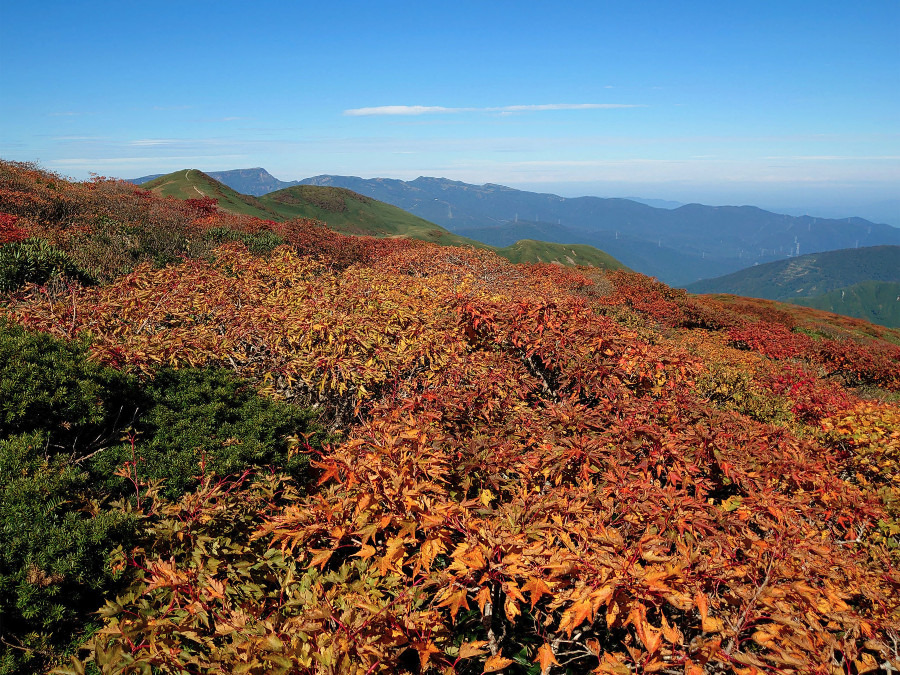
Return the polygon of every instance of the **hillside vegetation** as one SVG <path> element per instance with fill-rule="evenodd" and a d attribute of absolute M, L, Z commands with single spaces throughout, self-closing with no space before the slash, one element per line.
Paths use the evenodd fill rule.
<path fill-rule="evenodd" d="M 165 197 L 174 197 L 180 199 L 212 198 L 216 200 L 218 208 L 236 214 L 254 216 L 260 218 L 276 218 L 281 219 L 276 211 L 268 209 L 255 198 L 239 193 L 204 173 L 194 169 L 188 169 L 161 176 L 143 184 L 143 188 Z"/>
<path fill-rule="evenodd" d="M 0 673 L 299 673 L 308 675 L 423 673 L 562 675 L 566 673 L 859 674 L 900 667 L 900 332 L 802 307 L 730 296 L 697 298 L 634 272 L 511 263 L 488 250 L 443 246 L 411 239 L 346 236 L 304 220 L 273 222 L 221 212 L 207 199 L 177 201 L 113 180 L 74 184 L 25 164 L 1 163 L 0 170 L 0 253 L 8 262 L 0 307 Z"/>
<path fill-rule="evenodd" d="M 900 293 L 896 293 L 900 278 L 900 246 L 879 246 L 817 253 L 748 268 L 726 276 L 705 280 L 686 286 L 689 291 L 697 293 L 728 293 L 736 295 L 787 301 L 868 320 L 885 326 L 900 327 Z"/>
<path fill-rule="evenodd" d="M 796 298 L 790 302 L 848 316 L 861 318 L 888 327 L 900 328 L 900 283 L 868 281 L 817 296 Z"/>
<path fill-rule="evenodd" d="M 784 259 L 799 250 L 806 253 L 862 246 L 900 245 L 900 229 L 856 218 L 829 219 L 806 216 L 794 217 L 749 206 L 711 206 L 691 203 L 670 209 L 653 207 L 627 199 L 591 197 L 566 198 L 558 195 L 531 192 L 494 184 L 475 185 L 441 178 L 421 177 L 411 181 L 326 175 L 305 179 L 303 183 L 347 188 L 399 207 L 442 226 L 454 233 L 501 247 L 525 238 L 596 246 L 636 270 L 673 284 L 682 285 L 771 261 Z"/>
<path fill-rule="evenodd" d="M 867 281 L 900 282 L 900 246 L 877 246 L 823 252 L 750 267 L 725 276 L 703 280 L 687 286 L 687 290 L 697 293 L 724 293 L 777 300 L 791 300 L 795 298 L 816 296 Z"/>
<path fill-rule="evenodd" d="M 477 241 L 453 234 L 443 228 L 394 206 L 339 187 L 299 185 L 269 193 L 257 199 L 238 193 L 197 170 L 183 170 L 157 178 L 142 186 L 157 194 L 184 199 L 195 199 L 199 196 L 216 199 L 218 208 L 231 213 L 283 221 L 300 218 L 326 224 L 330 229 L 346 234 L 388 237 L 401 236 L 448 245 L 492 248 Z M 588 246 L 571 246 L 543 242 L 537 247 L 528 243 L 496 249 L 498 254 L 514 262 L 557 262 L 564 265 L 590 265 L 611 269 L 627 269 L 623 264 L 603 252 Z"/>

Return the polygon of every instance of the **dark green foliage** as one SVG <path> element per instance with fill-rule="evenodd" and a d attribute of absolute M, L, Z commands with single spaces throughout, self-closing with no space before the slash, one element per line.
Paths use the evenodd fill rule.
<path fill-rule="evenodd" d="M 900 283 L 900 246 L 875 246 L 871 247 L 826 251 L 754 266 L 720 277 L 701 281 L 688 285 L 687 290 L 694 293 L 721 293 L 791 302 L 797 300 L 799 304 L 823 308 L 821 304 L 812 304 L 808 301 L 833 292 L 840 296 L 840 290 L 869 281 Z M 836 308 L 837 313 L 846 313 Z"/>
<path fill-rule="evenodd" d="M 116 428 L 127 425 L 135 412 L 134 381 L 118 371 L 100 365 L 87 359 L 87 345 L 83 342 L 65 342 L 45 334 L 25 331 L 21 326 L 0 323 L 0 438 L 19 433 L 45 432 L 49 446 L 56 450 L 86 451 L 116 434 Z"/>
<path fill-rule="evenodd" d="M 258 255 L 266 254 L 285 242 L 280 236 L 270 231 L 262 231 L 255 233 L 238 232 L 227 227 L 217 227 L 206 231 L 203 238 L 216 245 L 232 242 L 241 242 L 246 245 L 249 251 Z"/>
<path fill-rule="evenodd" d="M 16 435 L 0 441 L 0 552 L 0 636 L 7 643 L 24 649 L 0 647 L 0 673 L 35 672 L 44 655 L 40 652 L 58 652 L 74 648 L 91 625 L 90 615 L 102 604 L 104 596 L 115 586 L 116 577 L 107 564 L 108 553 L 118 545 L 126 544 L 135 530 L 137 519 L 121 510 L 100 508 L 91 498 L 93 487 L 90 477 L 81 467 L 59 455 L 50 455 L 44 433 Z"/>
<path fill-rule="evenodd" d="M 174 498 L 197 486 L 202 461 L 206 472 L 222 476 L 237 473 L 251 467 L 266 467 L 287 473 L 302 482 L 307 463 L 306 456 L 298 453 L 290 457 L 287 437 L 312 431 L 311 413 L 300 408 L 262 397 L 227 371 L 220 369 L 200 369 L 170 370 L 161 370 L 143 390 L 145 406 L 135 427 L 138 475 L 144 480 L 163 480 L 163 494 Z M 131 445 L 124 442 L 92 459 L 92 469 L 97 476 L 109 476 L 124 462 L 132 460 Z M 124 480 L 115 479 L 120 489 L 127 489 Z"/>
<path fill-rule="evenodd" d="M 36 672 L 80 643 L 93 624 L 93 613 L 117 591 L 119 579 L 109 568 L 110 553 L 120 545 L 127 549 L 146 523 L 136 510 L 110 507 L 111 500 L 136 501 L 136 487 L 120 472 L 124 463 L 134 461 L 141 491 L 150 480 L 162 480 L 162 493 L 175 498 L 197 486 L 201 474 L 223 476 L 253 469 L 285 473 L 302 483 L 307 465 L 306 454 L 291 452 L 289 436 L 316 438 L 311 412 L 260 396 L 234 375 L 222 369 L 161 370 L 147 383 L 89 360 L 86 342 L 67 342 L 0 322 L 0 625 L 0 675 Z"/>
<path fill-rule="evenodd" d="M 52 246 L 44 240 L 31 238 L 27 240 L 0 245 L 0 292 L 9 292 L 15 290 L 28 283 L 44 284 L 54 278 L 66 277 L 85 284 L 93 282 L 91 276 L 82 270 L 70 259 L 68 255 Z"/>

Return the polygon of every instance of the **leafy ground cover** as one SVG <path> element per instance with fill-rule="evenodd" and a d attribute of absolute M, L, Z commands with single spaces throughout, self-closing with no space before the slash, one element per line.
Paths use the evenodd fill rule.
<path fill-rule="evenodd" d="M 93 271 L 90 285 L 59 271 L 42 285 L 20 285 L 0 302 L 10 339 L 45 343 L 67 355 L 51 373 L 77 396 L 32 395 L 54 414 L 33 416 L 29 404 L 3 414 L 43 420 L 42 425 L 3 428 L 4 496 L 24 477 L 40 474 L 49 487 L 28 493 L 39 514 L 78 521 L 77 537 L 96 543 L 67 570 L 36 562 L 44 547 L 1 564 L 13 581 L 2 586 L 4 668 L 13 673 L 26 657 L 64 672 L 409 673 L 865 673 L 900 666 L 900 367 L 900 333 L 858 321 L 767 301 L 693 296 L 632 272 L 511 264 L 489 251 L 438 246 L 413 240 L 346 237 L 301 220 L 277 224 L 221 213 L 209 201 L 192 205 L 124 191 L 169 225 L 171 235 L 148 242 L 181 241 L 177 260 L 158 260 L 155 247 Z M 90 239 L 107 200 L 93 195 L 134 189 L 102 181 L 72 185 L 51 177 L 57 192 L 83 200 L 63 219 L 30 206 L 47 186 L 0 200 L 10 242 L 42 237 L 87 270 L 85 254 L 71 243 L 75 231 Z M 21 635 L 5 617 L 18 597 L 70 587 L 85 593 L 64 621 Z M 142 400 L 139 432 L 91 457 L 94 474 L 74 462 L 95 449 L 60 434 L 83 428 L 77 439 L 101 436 L 117 401 Z M 256 249 L 241 238 L 270 233 L 284 244 Z M 78 570 L 110 579 L 95 590 L 82 583 Z M 3 379 L 13 401 L 29 376 Z M 100 495 L 70 504 L 52 494 Z M 123 228 L 134 227 L 120 212 L 104 212 Z M 30 367 L 9 350 L 13 370 Z M 154 462 L 154 451 L 178 461 Z M 318 427 L 334 433 L 323 445 Z M 3 536 L 25 539 L 7 525 Z"/>

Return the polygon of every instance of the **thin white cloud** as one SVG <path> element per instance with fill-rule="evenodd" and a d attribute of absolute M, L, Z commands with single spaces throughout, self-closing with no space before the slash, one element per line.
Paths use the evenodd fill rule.
<path fill-rule="evenodd" d="M 861 161 L 884 160 L 899 160 L 900 156 L 894 156 L 890 155 L 882 156 L 849 156 L 827 155 L 799 156 L 770 156 L 763 158 L 767 160 L 791 160 L 814 161 Z"/>
<path fill-rule="evenodd" d="M 138 140 L 129 141 L 126 145 L 140 147 L 151 147 L 175 145 L 176 144 L 183 143 L 183 141 L 175 139 L 136 139 Z"/>
<path fill-rule="evenodd" d="M 475 110 L 470 108 L 452 108 L 436 106 L 412 106 L 399 105 L 395 106 L 390 106 L 368 107 L 344 110 L 344 114 L 350 116 L 398 115 L 417 115 L 435 113 L 448 113 L 470 111 Z"/>
<path fill-rule="evenodd" d="M 98 136 L 51 136 L 49 140 L 58 141 L 88 141 L 103 140 L 104 137 Z"/>
<path fill-rule="evenodd" d="M 72 158 L 52 160 L 45 163 L 49 166 L 70 167 L 78 168 L 82 167 L 132 165 L 139 164 L 156 165 L 166 162 L 206 162 L 207 164 L 224 160 L 241 160 L 246 159 L 246 155 L 238 154 L 228 154 L 226 155 L 203 155 L 181 156 L 137 157 L 89 158 Z"/>
<path fill-rule="evenodd" d="M 345 110 L 344 114 L 348 116 L 411 116 L 427 114 L 481 112 L 496 112 L 503 113 L 545 111 L 573 110 L 613 109 L 647 107 L 641 104 L 581 103 L 574 104 L 539 104 L 486 107 L 455 107 L 433 106 L 412 106 L 400 105 L 357 108 Z"/>

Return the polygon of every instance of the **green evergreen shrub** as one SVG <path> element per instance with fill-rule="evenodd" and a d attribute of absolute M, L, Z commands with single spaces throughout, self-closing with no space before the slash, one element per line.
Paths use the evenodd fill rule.
<path fill-rule="evenodd" d="M 122 510 L 103 508 L 92 497 L 95 493 L 91 478 L 85 470 L 62 456 L 48 454 L 48 437 L 41 432 L 17 435 L 0 440 L 0 602 L 0 674 L 36 672 L 48 653 L 61 653 L 75 648 L 96 622 L 93 615 L 116 586 L 116 576 L 107 563 L 109 552 L 119 545 L 126 545 L 137 527 L 137 517 Z"/>
<path fill-rule="evenodd" d="M 13 291 L 28 283 L 44 284 L 56 277 L 66 277 L 86 284 L 94 282 L 91 275 L 78 267 L 66 253 L 57 249 L 44 240 L 32 238 L 21 241 L 0 245 L 0 293 Z"/>
<path fill-rule="evenodd" d="M 311 411 L 263 397 L 226 369 L 162 369 L 142 390 L 144 406 L 132 431 L 136 434 L 137 470 L 142 479 L 163 481 L 162 494 L 174 499 L 198 485 L 201 461 L 205 466 L 205 472 L 222 476 L 239 473 L 248 468 L 261 467 L 287 473 L 300 483 L 304 481 L 308 460 L 305 454 L 290 452 L 288 437 L 316 432 Z M 131 444 L 122 443 L 91 459 L 92 471 L 98 476 L 112 476 L 116 468 L 132 458 Z M 121 490 L 127 489 L 124 479 L 112 478 Z"/>
<path fill-rule="evenodd" d="M 75 647 L 94 624 L 94 612 L 116 593 L 120 579 L 109 569 L 110 552 L 138 537 L 145 522 L 134 508 L 113 508 L 112 500 L 136 501 L 135 486 L 118 472 L 124 463 L 134 461 L 138 481 L 162 480 L 162 493 L 174 499 L 197 486 L 202 470 L 208 476 L 238 474 L 248 469 L 287 474 L 302 484 L 307 467 L 307 456 L 291 452 L 290 436 L 317 438 L 312 412 L 260 396 L 253 388 L 224 369 L 163 369 L 146 382 L 89 360 L 86 341 L 64 341 L 0 321 L 0 639 L 0 675 L 36 672 Z"/>
<path fill-rule="evenodd" d="M 217 227 L 207 230 L 204 234 L 204 239 L 216 245 L 232 242 L 241 242 L 245 244 L 250 252 L 257 255 L 263 255 L 271 252 L 276 247 L 285 243 L 284 239 L 275 233 L 267 230 L 251 233 L 239 232 L 227 227 Z"/>
<path fill-rule="evenodd" d="M 49 446 L 56 450 L 68 449 L 85 451 L 114 436 L 118 439 L 117 430 L 129 424 L 137 409 L 137 382 L 121 372 L 88 360 L 86 341 L 63 341 L 43 333 L 26 331 L 20 326 L 0 321 L 0 438 L 14 434 L 41 431 L 47 435 Z"/>

